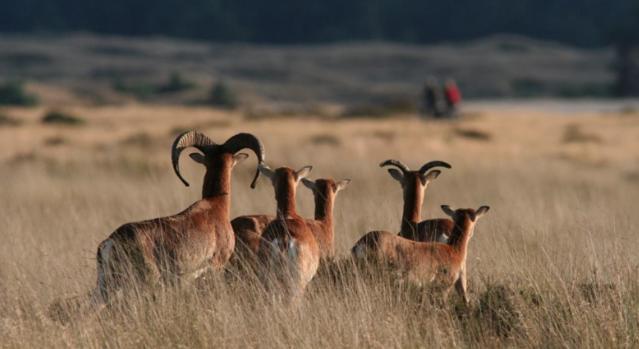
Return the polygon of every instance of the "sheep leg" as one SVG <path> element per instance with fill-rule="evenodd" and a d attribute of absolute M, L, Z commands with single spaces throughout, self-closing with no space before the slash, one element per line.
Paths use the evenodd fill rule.
<path fill-rule="evenodd" d="M 463 299 L 465 303 L 465 304 L 469 304 L 469 301 L 467 293 L 467 284 L 466 269 L 464 265 L 460 271 L 460 274 L 458 278 L 455 283 L 455 288 L 457 292 Z"/>

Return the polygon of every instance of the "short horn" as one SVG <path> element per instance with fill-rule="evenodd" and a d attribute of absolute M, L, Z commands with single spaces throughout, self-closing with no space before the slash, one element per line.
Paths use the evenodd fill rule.
<path fill-rule="evenodd" d="M 256 154 L 258 162 L 258 166 L 254 177 L 251 183 L 251 188 L 255 188 L 256 182 L 259 177 L 260 172 L 259 169 L 259 165 L 265 161 L 265 151 L 263 146 L 259 139 L 253 135 L 248 133 L 240 133 L 233 136 L 226 141 L 224 145 L 227 150 L 233 153 L 235 153 L 242 149 L 247 148 L 251 150 Z"/>
<path fill-rule="evenodd" d="M 425 164 L 421 167 L 419 171 L 422 175 L 430 169 L 436 167 L 441 167 L 448 168 L 448 169 L 452 168 L 451 165 L 446 162 L 437 160 L 435 161 L 431 161 Z"/>
<path fill-rule="evenodd" d="M 187 131 L 179 135 L 175 140 L 171 148 L 172 160 L 172 165 L 175 172 L 179 179 L 188 187 L 189 183 L 184 179 L 180 172 L 179 165 L 179 158 L 182 151 L 189 147 L 194 147 L 201 151 L 204 151 L 205 147 L 216 144 L 212 140 L 205 135 L 197 131 L 191 130 L 192 131 Z"/>
<path fill-rule="evenodd" d="M 404 174 L 405 174 L 411 170 L 405 164 L 398 160 L 390 159 L 389 159 L 379 164 L 380 167 L 390 166 L 394 166 L 401 170 Z"/>

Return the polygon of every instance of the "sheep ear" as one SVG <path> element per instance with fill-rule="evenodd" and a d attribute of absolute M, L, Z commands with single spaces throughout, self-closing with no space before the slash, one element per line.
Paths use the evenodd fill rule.
<path fill-rule="evenodd" d="M 455 212 L 447 205 L 441 205 L 441 210 L 442 208 L 443 212 L 447 214 L 448 216 L 453 217 Z"/>
<path fill-rule="evenodd" d="M 260 173 L 264 174 L 267 178 L 271 179 L 273 178 L 275 173 L 274 172 L 272 169 L 265 164 L 259 164 L 258 167 Z"/>
<path fill-rule="evenodd" d="M 304 166 L 304 167 L 297 171 L 296 172 L 296 180 L 298 181 L 304 178 L 309 175 L 312 169 L 312 166 Z"/>
<path fill-rule="evenodd" d="M 400 182 L 402 182 L 404 178 L 403 174 L 399 170 L 393 169 L 388 169 L 389 174 L 396 180 Z"/>
<path fill-rule="evenodd" d="M 233 166 L 245 160 L 249 157 L 249 155 L 245 153 L 238 153 L 234 155 L 233 156 L 234 161 Z"/>
<path fill-rule="evenodd" d="M 475 221 L 489 211 L 490 207 L 484 205 L 477 209 L 475 213 Z"/>
<path fill-rule="evenodd" d="M 336 187 L 335 192 L 339 192 L 341 190 L 345 189 L 351 181 L 351 179 L 345 179 L 336 183 Z"/>
<path fill-rule="evenodd" d="M 191 153 L 190 152 L 189 157 L 196 162 L 204 165 L 205 163 L 205 156 L 199 153 Z"/>
<path fill-rule="evenodd" d="M 422 176 L 422 183 L 424 184 L 437 178 L 441 173 L 441 171 L 439 170 L 433 170 Z"/>
<path fill-rule="evenodd" d="M 303 185 L 312 191 L 315 191 L 316 189 L 316 187 L 315 182 L 305 178 L 301 178 L 303 179 L 301 180 Z"/>

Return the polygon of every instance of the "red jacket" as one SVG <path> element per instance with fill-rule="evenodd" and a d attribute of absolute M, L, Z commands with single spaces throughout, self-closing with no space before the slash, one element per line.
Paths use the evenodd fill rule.
<path fill-rule="evenodd" d="M 447 86 L 445 89 L 445 96 L 449 104 L 454 105 L 458 104 L 461 100 L 461 93 L 458 87 L 456 86 Z"/>

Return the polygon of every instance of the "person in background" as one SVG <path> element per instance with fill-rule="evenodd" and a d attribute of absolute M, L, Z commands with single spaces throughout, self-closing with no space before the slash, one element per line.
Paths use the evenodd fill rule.
<path fill-rule="evenodd" d="M 429 78 L 425 83 L 423 91 L 422 98 L 421 113 L 423 117 L 435 117 L 437 118 L 442 117 L 445 112 L 446 108 L 446 104 L 443 92 L 437 82 L 434 78 Z"/>
<path fill-rule="evenodd" d="M 457 115 L 457 111 L 462 98 L 461 93 L 454 79 L 447 79 L 444 86 L 444 94 L 446 102 L 446 106 L 447 106 L 445 114 L 446 117 L 453 117 Z"/>

